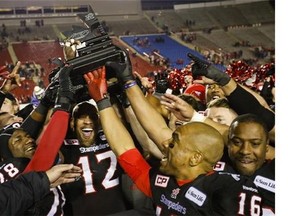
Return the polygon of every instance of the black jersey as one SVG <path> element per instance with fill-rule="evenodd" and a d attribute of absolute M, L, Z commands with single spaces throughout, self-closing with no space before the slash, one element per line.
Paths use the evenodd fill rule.
<path fill-rule="evenodd" d="M 120 184 L 120 178 L 122 171 L 119 166 L 115 155 L 110 148 L 110 147 L 102 130 L 100 130 L 97 135 L 95 144 L 89 147 L 81 146 L 77 139 L 73 139 L 65 140 L 64 145 L 62 145 L 61 151 L 63 154 L 65 163 L 72 163 L 81 167 L 83 171 L 82 178 L 75 182 L 63 185 L 61 185 L 66 198 L 66 204 L 64 207 L 65 214 L 74 215 L 99 215 L 110 214 L 126 210 L 124 199 Z"/>
<path fill-rule="evenodd" d="M 272 161 L 268 161 L 264 164 L 263 164 L 261 168 L 257 170 L 251 178 L 253 179 L 254 183 L 259 189 L 259 191 L 264 199 L 263 201 L 263 205 L 265 209 L 263 211 L 264 214 L 271 215 L 272 211 L 274 214 L 275 210 L 275 160 L 270 160 Z"/>
<path fill-rule="evenodd" d="M 49 192 L 49 187 L 50 183 L 47 175 L 43 172 L 31 172 L 19 176 L 18 178 L 9 180 L 0 185 L 0 215 L 23 215 L 23 211 L 24 211 L 36 202 L 46 196 Z"/>
<path fill-rule="evenodd" d="M 241 177 L 240 175 L 223 172 L 213 172 L 206 175 L 201 175 L 193 181 L 180 186 L 178 184 L 175 178 L 171 176 L 164 175 L 158 171 L 150 170 L 150 181 L 153 199 L 156 206 L 156 215 L 203 215 L 212 216 L 223 215 L 227 216 L 238 215 L 262 215 L 261 202 L 261 198 L 256 187 L 249 178 Z"/>
<path fill-rule="evenodd" d="M 254 182 L 254 183 L 257 187 L 259 192 L 261 195 L 263 199 L 263 215 L 274 215 L 275 213 L 275 160 L 271 160 L 273 161 L 266 161 L 253 175 L 248 177 Z M 229 164 L 231 164 L 230 160 L 226 158 L 226 161 L 220 161 L 215 165 L 214 170 L 217 171 L 225 171 L 233 173 L 239 173 Z"/>
<path fill-rule="evenodd" d="M 27 158 L 8 158 L 0 163 L 0 183 L 3 183 L 9 180 L 14 179 L 22 173 L 29 162 L 31 160 Z"/>
<path fill-rule="evenodd" d="M 50 193 L 47 194 L 44 198 L 37 202 L 30 208 L 23 212 L 23 215 L 61 215 L 63 214 L 63 210 L 62 206 L 64 205 L 65 201 L 65 199 L 60 187 L 58 185 L 58 187 L 50 189 Z M 2 183 L 12 179 L 16 178 L 23 172 L 30 160 L 31 159 L 25 158 L 10 158 L 3 161 L 0 164 L 0 182 Z"/>

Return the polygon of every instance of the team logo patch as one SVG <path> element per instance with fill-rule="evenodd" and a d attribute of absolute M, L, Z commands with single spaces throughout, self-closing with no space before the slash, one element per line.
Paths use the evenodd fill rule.
<path fill-rule="evenodd" d="M 203 193 L 194 187 L 190 187 L 187 191 L 185 195 L 185 197 L 195 203 L 199 206 L 202 206 L 205 201 L 207 196 Z"/>
<path fill-rule="evenodd" d="M 179 194 L 180 190 L 180 188 L 176 188 L 178 189 L 173 189 L 171 194 L 171 198 L 176 199 L 178 194 Z"/>
<path fill-rule="evenodd" d="M 106 137 L 103 133 L 102 135 L 101 133 L 100 138 L 102 141 L 106 141 Z"/>
<path fill-rule="evenodd" d="M 101 141 L 106 141 L 106 137 L 103 131 L 104 130 L 100 130 L 98 133 L 98 135 Z"/>
<path fill-rule="evenodd" d="M 161 187 L 167 187 L 168 183 L 170 177 L 159 175 L 157 175 L 155 181 L 155 185 Z"/>
<path fill-rule="evenodd" d="M 64 141 L 64 145 L 80 145 L 79 141 L 77 140 L 79 139 L 65 139 Z"/>
<path fill-rule="evenodd" d="M 275 193 L 275 181 L 271 179 L 266 178 L 262 176 L 257 175 L 254 180 L 254 184 L 259 187 L 267 190 L 271 192 Z"/>

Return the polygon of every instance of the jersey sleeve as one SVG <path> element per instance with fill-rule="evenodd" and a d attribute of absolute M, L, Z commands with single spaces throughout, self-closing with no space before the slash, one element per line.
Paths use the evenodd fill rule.
<path fill-rule="evenodd" d="M 23 173 L 31 171 L 45 171 L 49 169 L 53 164 L 61 146 L 66 135 L 68 129 L 69 113 L 59 110 L 54 113 L 47 127 L 42 135 L 37 147 L 35 153 L 30 162 L 27 166 Z"/>
<path fill-rule="evenodd" d="M 147 196 L 151 197 L 152 195 L 150 184 L 149 175 L 149 171 L 151 168 L 150 166 L 142 156 L 139 151 L 135 148 L 136 149 L 131 149 L 127 151 L 118 157 L 118 162 L 128 175 L 142 192 Z"/>

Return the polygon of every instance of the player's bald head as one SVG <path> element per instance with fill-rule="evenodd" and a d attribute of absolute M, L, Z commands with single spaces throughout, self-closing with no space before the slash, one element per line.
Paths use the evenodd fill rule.
<path fill-rule="evenodd" d="M 224 140 L 222 136 L 217 130 L 210 126 L 204 123 L 200 122 L 192 122 L 179 127 L 177 130 L 181 136 L 181 142 L 182 142 L 186 145 L 189 150 L 189 148 L 193 149 L 195 147 L 201 152 L 204 154 L 204 160 L 210 164 L 213 165 L 218 161 L 219 161 L 223 154 L 224 144 Z"/>

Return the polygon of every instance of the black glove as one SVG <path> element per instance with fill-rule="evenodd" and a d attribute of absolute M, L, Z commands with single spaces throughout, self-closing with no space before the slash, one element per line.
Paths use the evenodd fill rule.
<path fill-rule="evenodd" d="M 105 66 L 109 69 L 110 68 L 115 72 L 118 79 L 122 84 L 124 84 L 128 81 L 130 80 L 134 80 L 134 77 L 132 73 L 132 65 L 129 57 L 129 53 L 124 49 L 122 49 L 120 48 L 118 52 L 120 52 L 120 56 L 121 58 L 119 62 L 112 62 L 110 61 L 106 62 Z"/>
<path fill-rule="evenodd" d="M 54 110 L 58 110 L 58 109 L 70 112 L 72 108 L 72 105 L 75 101 L 75 95 L 77 90 L 81 89 L 84 86 L 82 85 L 73 86 L 70 76 L 70 74 L 73 70 L 73 66 L 69 65 L 67 67 L 67 65 L 60 69 L 60 70 L 57 75 L 55 75 L 59 80 L 59 87 L 57 92 L 57 96 L 54 108 Z"/>
<path fill-rule="evenodd" d="M 219 84 L 219 85 L 224 86 L 230 81 L 231 77 L 226 73 L 220 70 L 212 64 L 208 62 L 197 57 L 191 53 L 188 53 L 187 56 L 193 60 L 195 62 L 192 67 L 192 73 L 194 78 L 198 76 L 204 76 L 213 80 Z"/>
<path fill-rule="evenodd" d="M 160 73 L 158 71 L 158 73 L 154 75 L 155 85 L 155 92 L 162 94 L 164 94 L 169 87 L 168 74 L 166 71 L 164 71 Z"/>
<path fill-rule="evenodd" d="M 53 69 L 48 76 L 49 83 L 51 83 L 55 81 L 56 79 L 56 74 L 58 74 L 58 73 L 61 68 L 62 67 L 57 67 Z"/>
<path fill-rule="evenodd" d="M 45 90 L 44 96 L 43 97 L 40 102 L 42 104 L 46 107 L 48 108 L 53 105 L 55 104 L 55 102 L 56 98 L 59 85 L 59 81 L 57 80 L 54 81 L 49 84 Z"/>
<path fill-rule="evenodd" d="M 154 81 L 156 82 L 155 92 L 159 93 L 164 94 L 169 87 L 169 83 L 168 80 L 164 79 L 162 79 Z"/>
<path fill-rule="evenodd" d="M 59 83 L 58 96 L 65 97 L 71 100 L 72 101 L 74 101 L 74 95 L 76 91 L 75 86 L 73 86 L 73 85 L 70 78 L 70 73 L 73 69 L 73 66 L 69 65 L 68 66 L 64 66 L 59 72 Z"/>

